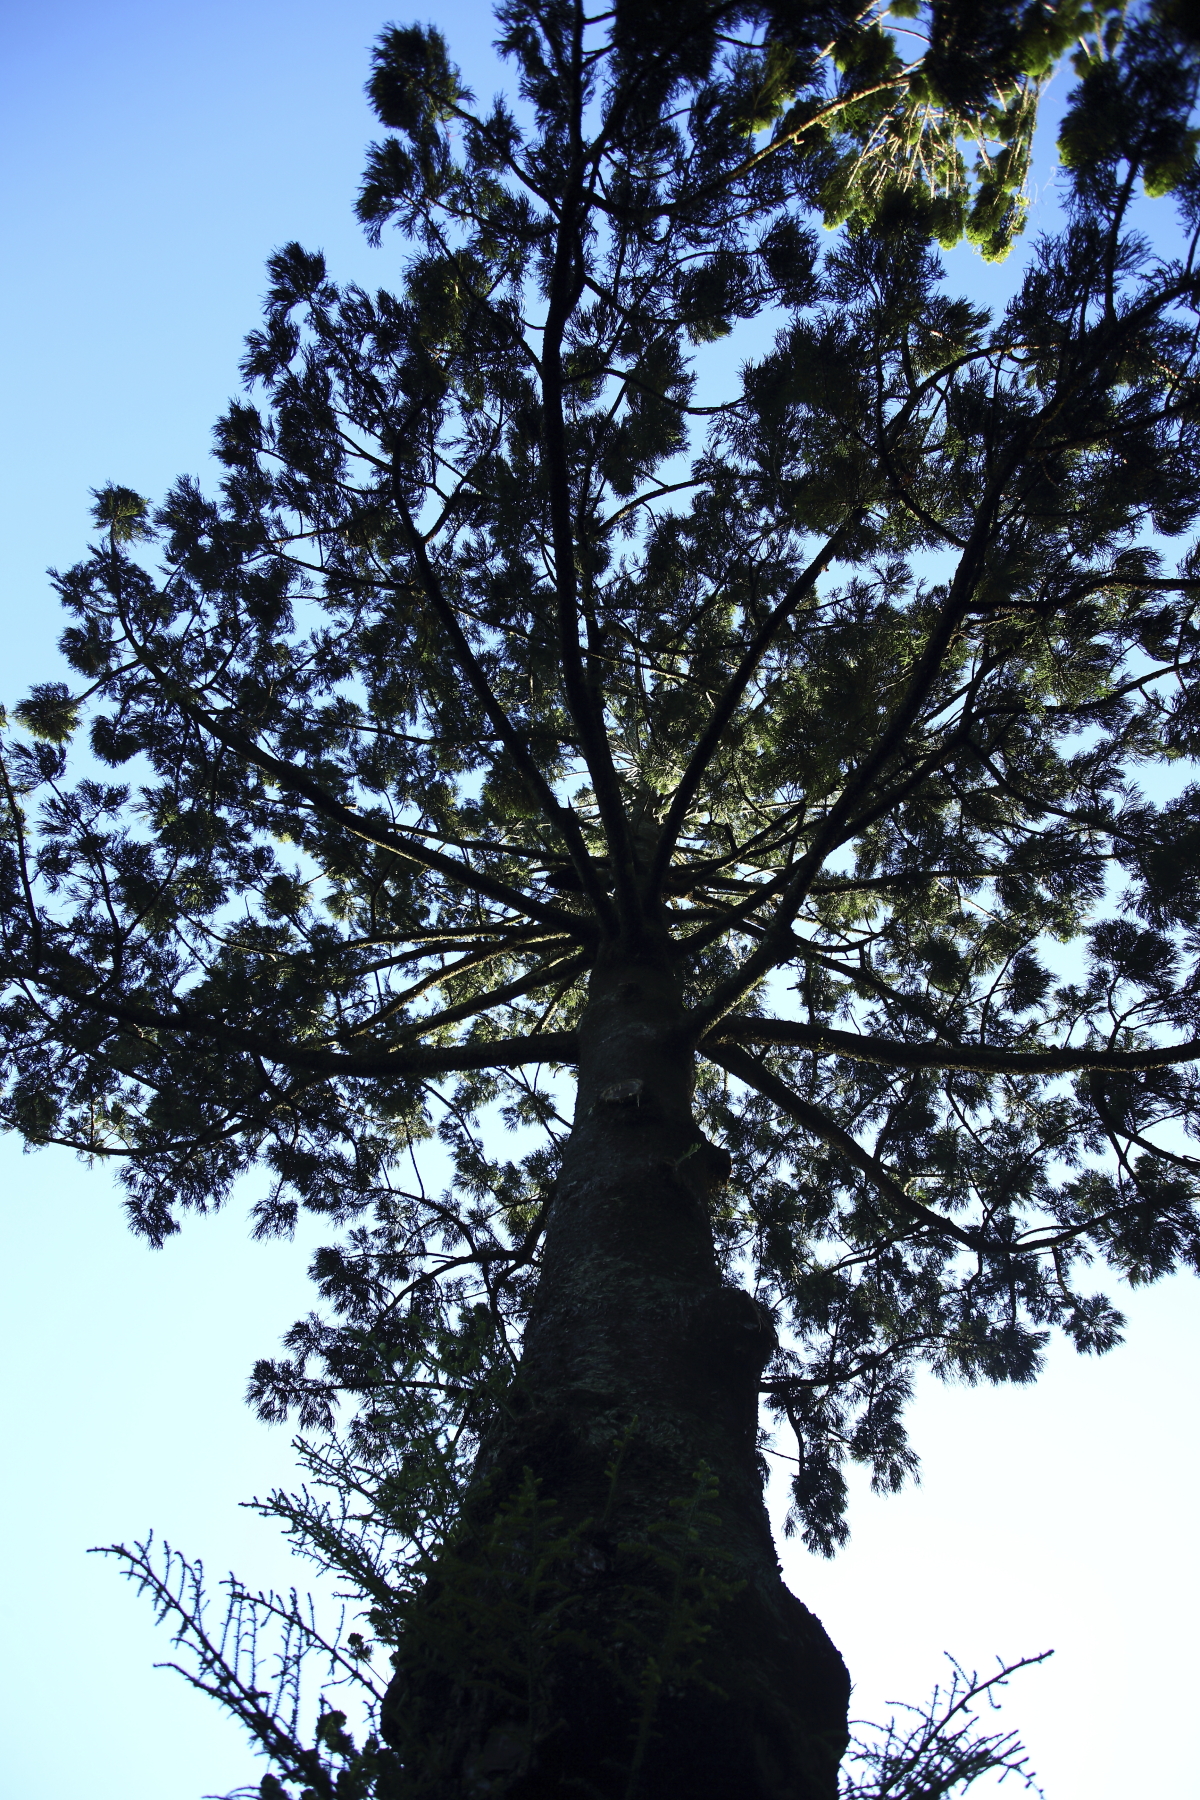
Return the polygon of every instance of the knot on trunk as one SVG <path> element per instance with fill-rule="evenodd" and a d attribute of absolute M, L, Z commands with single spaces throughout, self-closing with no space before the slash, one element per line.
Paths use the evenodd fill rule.
<path fill-rule="evenodd" d="M 694 1303 L 688 1325 L 688 1339 L 704 1362 L 753 1371 L 755 1379 L 776 1348 L 778 1341 L 770 1311 L 745 1290 L 731 1286 L 724 1286 L 705 1295 Z"/>
<path fill-rule="evenodd" d="M 678 1179 L 691 1191 L 697 1191 L 702 1195 L 727 1185 L 732 1173 L 732 1158 L 727 1150 L 700 1136 L 695 1139 L 679 1157 L 663 1160 L 657 1168 L 664 1177 Z"/>
<path fill-rule="evenodd" d="M 629 1078 L 610 1083 L 599 1091 L 595 1106 L 613 1112 L 631 1111 L 639 1109 L 646 1099 L 646 1084 L 641 1078 Z"/>

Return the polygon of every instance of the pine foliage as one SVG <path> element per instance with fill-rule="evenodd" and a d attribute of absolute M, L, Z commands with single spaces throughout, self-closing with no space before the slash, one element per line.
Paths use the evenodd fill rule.
<path fill-rule="evenodd" d="M 914 1466 L 901 1417 L 918 1366 L 968 1381 L 1033 1380 L 1051 1328 L 1102 1352 L 1122 1328 L 1092 1266 L 1138 1284 L 1200 1260 L 1196 1197 L 1200 788 L 1138 786 L 1140 770 L 1186 772 L 1197 745 L 1197 299 L 1196 42 L 1181 7 L 856 6 L 637 2 L 589 24 L 569 0 L 506 0 L 497 16 L 518 94 L 477 108 L 436 29 L 391 27 L 378 42 L 369 93 L 387 135 L 371 150 L 359 211 L 372 234 L 399 229 L 395 292 L 337 285 L 319 255 L 292 244 L 272 256 L 266 319 L 247 344 L 246 389 L 218 425 L 219 494 L 184 478 L 158 507 L 120 485 L 97 494 L 93 549 L 59 580 L 73 684 L 45 683 L 19 707 L 3 765 L 4 1120 L 34 1144 L 64 1143 L 120 1168 L 134 1225 L 156 1242 L 262 1169 L 256 1229 L 286 1233 L 305 1207 L 332 1226 L 313 1269 L 323 1302 L 252 1379 L 262 1413 L 320 1431 L 349 1402 L 353 1439 L 411 1536 L 448 1511 L 517 1358 L 569 1106 L 569 1074 L 590 972 L 614 944 L 665 928 L 685 976 L 703 1127 L 731 1158 L 712 1221 L 726 1266 L 773 1311 L 783 1342 L 764 1382 L 776 1445 L 794 1459 L 792 1523 L 821 1551 L 844 1539 L 847 1458 L 893 1489 Z M 1019 293 L 996 318 L 955 296 L 929 239 L 967 236 L 995 256 L 1013 239 L 1039 84 L 1072 42 L 1079 77 L 1062 132 L 1074 199 L 1064 231 L 1035 245 Z M 1156 256 L 1128 225 L 1140 191 L 1178 208 L 1180 256 Z"/>
<path fill-rule="evenodd" d="M 300 1494 L 274 1493 L 254 1507 L 282 1525 L 297 1547 L 364 1607 L 359 1618 L 320 1618 L 310 1598 L 251 1590 L 231 1574 L 215 1608 L 202 1565 L 153 1540 L 105 1548 L 172 1633 L 173 1669 L 237 1720 L 271 1768 L 259 1781 L 225 1800 L 400 1800 L 416 1791 L 406 1782 L 404 1755 L 383 1741 L 378 1722 L 387 1678 L 387 1650 L 406 1633 L 420 1633 L 423 1655 L 469 1668 L 505 1693 L 531 1733 L 542 1725 L 541 1667 L 564 1641 L 592 1658 L 617 1659 L 632 1696 L 633 1729 L 623 1750 L 630 1798 L 645 1791 L 638 1781 L 640 1759 L 662 1689 L 698 1673 L 691 1665 L 725 1591 L 705 1472 L 645 1541 L 620 1545 L 631 1599 L 631 1643 L 609 1646 L 591 1641 L 575 1622 L 576 1565 L 597 1530 L 612 1531 L 620 1522 L 620 1448 L 613 1459 L 605 1514 L 566 1531 L 530 1480 L 499 1514 L 485 1544 L 475 1546 L 469 1570 L 440 1559 L 435 1604 L 421 1618 L 421 1577 L 433 1546 L 415 1545 L 392 1518 L 378 1477 L 338 1452 L 300 1444 L 301 1460 L 310 1483 Z M 1004 1665 L 984 1678 L 951 1660 L 950 1679 L 922 1705 L 904 1704 L 882 1725 L 858 1720 L 841 1773 L 840 1800 L 942 1800 L 987 1775 L 1016 1776 L 1021 1787 L 1040 1793 L 1018 1734 L 983 1722 L 1012 1675 L 1046 1660 L 1048 1652 Z M 665 1594 L 642 1574 L 648 1562 L 670 1577 Z M 408 1722 L 413 1735 L 426 1741 L 431 1735 L 419 1714 Z M 486 1564 L 485 1605 L 479 1606 L 479 1562 Z M 428 1792 L 450 1791 L 436 1771 Z"/>

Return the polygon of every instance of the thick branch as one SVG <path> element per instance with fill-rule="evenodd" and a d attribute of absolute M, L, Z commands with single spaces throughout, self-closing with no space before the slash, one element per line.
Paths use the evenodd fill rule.
<path fill-rule="evenodd" d="M 1078 363 L 1010 445 L 994 471 L 976 509 L 975 520 L 941 608 L 900 697 L 874 745 L 848 779 L 803 858 L 756 899 L 731 913 L 731 930 L 740 915 L 756 909 L 773 889 L 781 894 L 775 916 L 761 943 L 692 1016 L 702 1034 L 787 957 L 791 924 L 829 853 L 857 831 L 856 814 L 879 776 L 903 746 L 937 680 L 946 655 L 972 609 L 1005 488 L 1024 457 L 1043 439 L 1044 452 L 1052 448 L 1045 435 L 1072 397 L 1083 389 L 1120 340 L 1131 338 L 1149 318 L 1198 285 L 1190 276 L 1130 309 L 1117 323 L 1091 332 Z"/>
<path fill-rule="evenodd" d="M 836 531 L 788 589 L 784 596 L 759 627 L 716 703 L 683 771 L 661 831 L 651 874 L 651 885 L 656 888 L 662 883 L 679 835 L 705 773 L 717 751 L 728 724 L 769 647 L 817 579 L 836 556 L 851 526 L 849 520 Z"/>
<path fill-rule="evenodd" d="M 1106 1050 L 1100 1047 L 1062 1048 L 1023 1052 L 985 1046 L 945 1043 L 910 1043 L 791 1021 L 727 1015 L 703 1042 L 702 1047 L 707 1055 L 711 1045 L 728 1043 L 786 1045 L 901 1069 L 962 1069 L 994 1074 L 1049 1074 L 1088 1070 L 1119 1072 L 1149 1070 L 1200 1059 L 1200 1039 L 1135 1051 Z"/>
<path fill-rule="evenodd" d="M 790 955 L 791 925 L 824 861 L 836 845 L 854 834 L 856 808 L 867 799 L 876 778 L 897 754 L 936 683 L 943 661 L 967 614 L 984 561 L 1001 494 L 1016 457 L 1014 450 L 990 483 L 946 597 L 908 681 L 879 738 L 849 778 L 815 835 L 808 851 L 792 869 L 769 885 L 782 890 L 777 912 L 759 947 L 748 956 L 741 967 L 716 988 L 695 1016 L 705 1030 Z"/>
<path fill-rule="evenodd" d="M 577 15 L 572 69 L 571 126 L 574 167 L 563 193 L 543 336 L 541 366 L 544 448 L 555 574 L 559 651 L 566 696 L 592 782 L 611 855 L 619 911 L 630 920 L 638 918 L 638 904 L 629 829 L 601 710 L 585 670 L 579 630 L 577 572 L 564 407 L 562 344 L 567 324 L 583 289 L 582 248 L 578 216 L 583 187 L 583 152 L 580 134 L 582 101 L 580 63 L 582 49 Z M 606 902 L 601 919 L 610 913 Z"/>
<path fill-rule="evenodd" d="M 244 1030 L 224 1020 L 204 1017 L 179 1007 L 167 1013 L 90 993 L 59 991 L 57 999 L 140 1032 L 202 1037 L 263 1058 L 268 1062 L 318 1075 L 347 1078 L 395 1077 L 409 1074 L 435 1078 L 442 1074 L 495 1067 L 512 1067 L 541 1062 L 574 1062 L 577 1052 L 574 1032 L 564 1031 L 430 1047 L 417 1047 L 354 1055 L 318 1050 Z"/>
<path fill-rule="evenodd" d="M 973 1251 L 981 1248 L 978 1236 L 913 1199 L 886 1166 L 819 1108 L 799 1096 L 755 1058 L 730 1045 L 710 1042 L 705 1044 L 705 1055 L 761 1094 L 810 1133 L 822 1139 L 868 1177 L 879 1193 L 893 1206 L 917 1222 Z"/>
<path fill-rule="evenodd" d="M 586 972 L 592 959 L 584 953 L 539 966 L 486 993 L 451 1005 L 428 1017 L 407 1022 L 398 1028 L 404 1036 L 423 1036 L 445 1024 L 456 1023 L 555 983 L 570 985 L 571 980 Z"/>
<path fill-rule="evenodd" d="M 134 637 L 124 616 L 121 620 L 137 658 L 192 723 L 266 775 L 282 789 L 301 795 L 318 813 L 368 843 L 424 867 L 541 923 L 552 925 L 576 941 L 585 935 L 584 922 L 452 857 L 448 857 L 410 836 L 371 822 L 351 806 L 335 798 L 304 770 L 264 750 L 253 740 L 198 703 L 193 694 L 167 675 Z"/>
<path fill-rule="evenodd" d="M 421 539 L 405 507 L 403 515 L 412 553 L 426 595 L 451 643 L 455 660 L 517 768 L 534 803 L 561 836 L 583 888 L 602 922 L 609 920 L 612 910 L 572 807 L 562 805 L 491 686 L 446 596 Z"/>

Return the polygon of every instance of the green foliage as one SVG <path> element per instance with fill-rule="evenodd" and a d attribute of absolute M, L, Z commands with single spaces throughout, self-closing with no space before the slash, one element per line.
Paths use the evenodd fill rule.
<path fill-rule="evenodd" d="M 112 544 L 127 544 L 152 538 L 153 532 L 150 520 L 150 502 L 129 488 L 109 483 L 104 489 L 94 491 L 93 519 L 96 525 L 107 530 Z"/>
<path fill-rule="evenodd" d="M 32 737 L 51 744 L 61 745 L 69 742 L 78 724 L 79 704 L 65 683 L 55 682 L 36 685 L 29 697 L 14 709 L 14 718 Z"/>
<path fill-rule="evenodd" d="M 300 1445 L 318 1494 L 273 1495 L 257 1509 L 283 1521 L 297 1548 L 363 1603 L 373 1639 L 342 1624 L 332 1636 L 322 1634 L 312 1600 L 251 1591 L 229 1576 L 223 1621 L 210 1629 L 202 1566 L 151 1543 L 110 1548 L 140 1592 L 147 1594 L 187 1662 L 169 1664 L 235 1716 L 275 1767 L 259 1784 L 263 1800 L 413 1800 L 442 1792 L 449 1775 L 437 1757 L 440 1742 L 450 1766 L 459 1724 L 448 1705 L 448 1694 L 497 1698 L 512 1722 L 504 1744 L 490 1747 L 508 1774 L 518 1773 L 557 1724 L 556 1702 L 564 1679 L 605 1682 L 627 1700 L 632 1733 L 611 1752 L 633 1798 L 662 1697 L 712 1685 L 703 1650 L 716 1616 L 738 1588 L 723 1575 L 715 1479 L 701 1467 L 690 1492 L 668 1503 L 661 1517 L 639 1527 L 621 1490 L 621 1465 L 629 1433 L 610 1461 L 604 1513 L 567 1526 L 528 1470 L 513 1495 L 496 1505 L 485 1489 L 475 1492 L 471 1519 L 454 1518 L 418 1545 L 395 1514 L 378 1473 L 368 1489 L 361 1465 Z M 393 1751 L 381 1747 L 378 1729 L 380 1651 L 387 1647 L 405 1679 Z M 336 1701 L 340 1687 L 368 1723 L 360 1745 Z M 313 1666 L 324 1663 L 327 1677 L 311 1693 Z M 305 1741 L 306 1714 L 315 1710 L 311 1744 Z"/>
<path fill-rule="evenodd" d="M 1111 207 L 1118 181 L 1130 183 L 1140 174 L 1146 194 L 1158 198 L 1195 182 L 1200 134 L 1188 124 L 1191 75 L 1187 59 L 1175 56 L 1179 29 L 1171 22 L 1171 9 L 1156 7 L 1132 22 L 1125 44 L 1126 56 L 1120 61 L 1111 56 L 1078 58 L 1082 80 L 1060 128 L 1060 154 L 1083 190 L 1104 191 Z"/>
<path fill-rule="evenodd" d="M 64 1142 L 121 1170 L 133 1223 L 155 1243 L 259 1170 L 258 1231 L 287 1232 L 302 1206 L 328 1219 L 331 1240 L 313 1264 L 321 1305 L 253 1375 L 260 1409 L 320 1432 L 349 1409 L 353 1454 L 388 1465 L 381 1503 L 419 1537 L 448 1515 L 517 1364 L 562 1148 L 589 978 L 618 957 L 660 956 L 677 974 L 698 1069 L 697 1120 L 733 1163 L 711 1211 L 724 1271 L 750 1282 L 781 1334 L 763 1391 L 795 1464 L 793 1523 L 824 1551 L 843 1539 L 847 1459 L 889 1490 L 914 1466 L 901 1415 L 917 1366 L 960 1380 L 1032 1380 L 1054 1329 L 1091 1353 L 1117 1342 L 1122 1321 L 1091 1269 L 1142 1282 L 1198 1262 L 1196 871 L 1200 789 L 1180 779 L 1165 799 L 1142 776 L 1185 774 L 1199 744 L 1197 506 L 1196 39 L 1179 8 L 934 7 L 910 63 L 885 15 L 835 6 L 629 6 L 587 24 L 571 5 L 509 0 L 499 18 L 518 98 L 476 110 L 435 30 L 393 28 L 380 40 L 371 87 L 389 137 L 372 151 L 360 211 L 371 232 L 400 228 L 393 292 L 340 285 L 298 244 L 273 256 L 265 319 L 246 346 L 247 392 L 218 424 L 219 494 L 183 479 L 157 509 L 119 486 L 97 495 L 98 542 L 59 582 L 73 685 L 36 688 L 4 753 L 2 1117 L 34 1143 Z M 1013 232 L 1039 83 L 1070 35 L 1080 48 L 1063 134 L 1073 198 L 1065 229 L 1034 246 L 1013 303 L 995 319 L 953 293 L 929 240 L 967 233 L 997 254 Z M 1128 224 L 1136 194 L 1171 194 L 1179 254 L 1153 256 Z"/>
<path fill-rule="evenodd" d="M 131 1549 L 115 1544 L 100 1553 L 117 1557 L 123 1573 L 152 1603 L 158 1621 L 171 1627 L 173 1648 L 187 1660 L 165 1664 L 228 1711 L 246 1730 L 257 1751 L 274 1764 L 252 1788 L 240 1789 L 234 1800 L 390 1800 L 397 1771 L 394 1757 L 369 1727 L 360 1744 L 347 1728 L 347 1713 L 328 1701 L 343 1697 L 346 1689 L 372 1695 L 363 1641 L 354 1632 L 323 1637 L 310 1599 L 247 1590 L 233 1575 L 225 1580 L 226 1602 L 219 1624 L 211 1625 L 202 1563 L 192 1563 L 164 1543 L 159 1552 L 149 1539 Z M 314 1660 L 325 1665 L 325 1680 L 309 1710 L 305 1690 Z"/>
<path fill-rule="evenodd" d="M 512 1725 L 485 1747 L 491 1758 L 480 1778 L 517 1778 L 540 1739 L 554 1732 L 556 1680 L 606 1681 L 627 1698 L 632 1727 L 628 1741 L 611 1746 L 629 1800 L 642 1791 L 638 1777 L 662 1699 L 694 1687 L 715 1691 L 704 1653 L 714 1619 L 737 1588 L 724 1577 L 712 1475 L 698 1469 L 693 1488 L 632 1536 L 621 1535 L 621 1464 L 627 1441 L 615 1447 L 604 1514 L 566 1527 L 528 1472 L 509 1501 L 482 1513 L 471 1531 L 452 1523 L 436 1557 L 430 1540 L 413 1560 L 411 1538 L 379 1524 L 378 1494 L 363 1482 L 363 1468 L 299 1445 L 317 1488 L 333 1495 L 333 1507 L 314 1504 L 313 1494 L 275 1495 L 259 1509 L 284 1521 L 300 1550 L 337 1581 L 342 1597 L 361 1602 L 374 1637 L 347 1626 L 344 1611 L 334 1631 L 323 1630 L 311 1599 L 254 1592 L 230 1575 L 220 1622 L 211 1626 L 202 1566 L 152 1542 L 106 1549 L 171 1630 L 179 1660 L 167 1664 L 237 1719 L 270 1767 L 259 1782 L 227 1800 L 412 1800 L 446 1791 L 430 1749 L 454 1732 L 456 1722 L 439 1703 L 450 1686 L 501 1698 Z M 990 1773 L 1013 1774 L 1034 1789 L 1027 1756 L 1014 1731 L 980 1731 L 979 1711 L 1016 1672 L 1045 1660 L 1045 1654 L 1000 1667 L 983 1680 L 952 1663 L 951 1681 L 923 1706 L 906 1705 L 907 1726 L 859 1724 L 842 1773 L 841 1800 L 940 1800 Z M 380 1735 L 381 1650 L 392 1644 L 409 1679 L 399 1719 L 416 1755 L 383 1746 Z M 400 1582 L 390 1549 L 406 1560 L 410 1577 Z"/>

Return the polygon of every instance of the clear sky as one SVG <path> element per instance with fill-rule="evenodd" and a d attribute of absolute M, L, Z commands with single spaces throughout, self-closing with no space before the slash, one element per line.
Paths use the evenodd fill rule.
<path fill-rule="evenodd" d="M 204 474 L 210 425 L 235 387 L 240 341 L 256 319 L 266 253 L 292 237 L 327 251 L 332 273 L 381 284 L 395 277 L 398 249 L 368 249 L 350 213 L 371 119 L 361 93 L 371 38 L 394 14 L 364 0 L 85 0 L 5 1 L 0 92 L 3 392 L 0 495 L 1 700 L 53 674 L 58 618 L 43 569 L 75 560 L 86 541 L 88 489 L 112 478 L 155 496 L 181 471 Z M 108 1177 L 54 1151 L 28 1157 L 0 1142 L 0 1349 L 4 1371 L 4 1479 L 0 1486 L 0 1687 L 7 1717 L 0 1794 L 8 1800 L 195 1800 L 255 1777 L 256 1763 L 212 1706 L 151 1665 L 169 1646 L 110 1565 L 84 1557 L 86 1546 L 157 1529 L 220 1573 L 232 1562 L 248 1581 L 304 1584 L 305 1573 L 237 1502 L 289 1475 L 287 1435 L 260 1427 L 240 1403 L 249 1365 L 310 1302 L 302 1270 L 312 1243 L 252 1245 L 239 1212 L 195 1222 L 157 1255 L 128 1236 Z M 823 1617 L 856 1676 L 855 1711 L 869 1716 L 932 1685 L 943 1649 L 972 1664 L 1055 1646 L 1054 1662 L 1023 1677 L 1008 1712 L 1023 1728 L 1050 1800 L 1189 1800 L 1197 1791 L 1192 1733 L 1200 1579 L 1195 1514 L 1200 1339 L 1194 1282 L 1184 1278 L 1129 1299 L 1129 1344 L 1098 1363 L 1058 1349 L 1038 1390 L 923 1389 L 912 1422 L 924 1483 L 896 1500 L 860 1495 L 851 1547 L 829 1565 L 784 1547 L 789 1582 Z M 487 96 L 497 84 L 489 9 L 478 0 L 419 8 L 443 27 L 470 81 Z M 1010 291 L 1016 269 L 989 271 L 962 252 L 953 267 L 978 297 Z M 1043 217 L 1053 211 L 1047 164 L 1040 189 Z"/>

